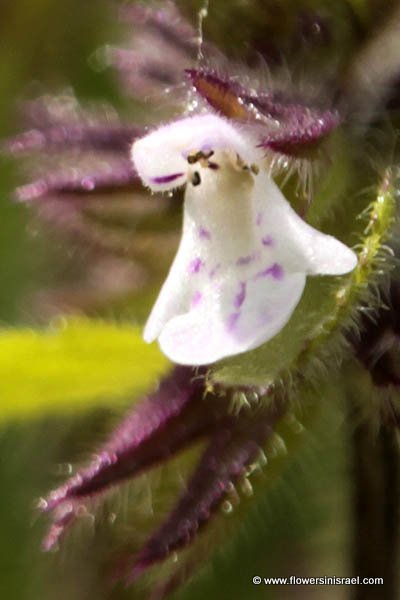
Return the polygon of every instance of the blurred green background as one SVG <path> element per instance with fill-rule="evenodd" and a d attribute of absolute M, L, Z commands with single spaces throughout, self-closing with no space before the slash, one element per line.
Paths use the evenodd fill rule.
<path fill-rule="evenodd" d="M 349 544 L 349 501 L 351 485 L 351 462 L 343 399 L 321 388 L 321 404 L 312 432 L 275 482 L 271 482 L 268 495 L 248 504 L 251 517 L 243 527 L 236 542 L 218 555 L 216 561 L 183 595 L 190 599 L 275 598 L 282 600 L 289 598 L 339 599 L 348 597 L 349 589 L 342 587 L 270 588 L 252 585 L 251 576 L 301 576 L 348 575 L 350 571 Z M 73 415 L 55 409 L 40 417 L 22 414 L 0 421 L 0 598 L 6 600 L 94 600 L 144 597 L 140 588 L 110 590 L 103 583 L 109 531 L 87 527 L 66 544 L 62 551 L 52 555 L 41 554 L 40 546 L 46 520 L 35 515 L 33 502 L 65 477 L 70 464 L 87 457 L 121 412 L 121 402 L 115 408 L 111 398 L 108 406 Z M 121 97 L 110 72 L 97 72 L 90 58 L 98 47 L 111 40 L 118 40 L 119 28 L 113 16 L 113 5 L 103 0 L 1 0 L 0 12 L 0 138 L 12 134 L 20 128 L 16 107 L 21 97 L 72 88 L 82 101 L 107 100 L 126 111 L 127 102 Z M 28 301 L 34 291 L 63 280 L 63 258 L 69 250 L 61 245 L 56 248 L 32 226 L 29 210 L 13 202 L 11 192 L 18 178 L 14 162 L 2 157 L 0 165 L 0 322 L 6 328 L 35 323 L 37 318 Z M 227 31 L 238 10 L 250 9 L 245 2 L 219 5 L 209 27 L 215 38 L 225 36 L 216 24 L 226 22 Z M 341 21 L 344 43 L 338 51 L 338 61 L 353 43 L 345 3 L 338 2 L 334 12 Z M 123 508 L 126 498 L 117 500 L 125 536 L 135 531 L 135 524 L 123 525 L 129 511 Z M 352 8 L 364 24 L 370 16 L 363 2 L 354 2 Z M 241 35 L 238 27 L 227 41 L 228 48 Z M 197 3 L 181 3 L 189 14 Z M 328 7 L 331 3 L 306 3 Z M 244 36 L 252 27 L 246 23 Z M 13 401 L 7 393 L 7 402 Z"/>

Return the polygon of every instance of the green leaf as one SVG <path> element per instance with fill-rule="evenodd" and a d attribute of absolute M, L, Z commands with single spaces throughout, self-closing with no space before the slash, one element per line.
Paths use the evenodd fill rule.
<path fill-rule="evenodd" d="M 84 319 L 59 320 L 54 326 L 42 331 L 31 329 L 3 330 L 0 334 L 0 420 L 20 418 L 47 413 L 72 412 L 110 403 L 129 397 L 129 399 L 145 392 L 171 365 L 155 345 L 148 345 L 143 342 L 140 329 L 129 325 Z"/>

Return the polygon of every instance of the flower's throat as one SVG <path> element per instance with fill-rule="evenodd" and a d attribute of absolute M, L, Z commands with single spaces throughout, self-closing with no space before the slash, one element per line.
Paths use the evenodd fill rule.
<path fill-rule="evenodd" d="M 248 165 L 236 151 L 216 149 L 212 152 L 208 147 L 206 151 L 202 150 L 190 152 L 186 159 L 188 164 L 187 183 L 185 194 L 185 228 L 203 233 L 198 233 L 197 252 L 220 257 L 217 262 L 225 263 L 228 256 L 236 257 L 238 250 L 243 257 L 251 254 L 255 241 L 255 235 L 252 215 L 253 193 L 256 174 L 258 170 L 257 165 Z"/>
<path fill-rule="evenodd" d="M 214 150 L 199 150 L 188 153 L 187 161 L 190 166 L 198 164 L 203 169 L 210 169 L 215 171 L 219 169 L 221 165 L 219 162 L 215 162 L 215 160 L 210 160 L 215 154 Z M 259 172 L 259 166 L 255 163 L 248 165 L 239 154 L 225 151 L 226 152 L 221 153 L 221 162 L 228 160 L 231 166 L 233 166 L 236 171 L 241 171 L 257 175 Z M 199 170 L 195 170 L 189 173 L 188 180 L 195 187 L 201 184 L 202 179 Z"/>

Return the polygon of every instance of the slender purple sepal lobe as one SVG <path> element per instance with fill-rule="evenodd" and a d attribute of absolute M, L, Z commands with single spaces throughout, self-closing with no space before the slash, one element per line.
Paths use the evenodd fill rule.
<path fill-rule="evenodd" d="M 179 414 L 194 395 L 194 390 L 191 384 L 193 376 L 193 370 L 185 367 L 176 367 L 170 376 L 161 383 L 159 389 L 149 396 L 131 411 L 127 415 L 100 451 L 95 456 L 89 466 L 81 470 L 58 489 L 50 493 L 46 500 L 46 511 L 51 511 L 61 503 L 76 497 L 80 497 L 98 492 L 103 488 L 129 476 L 142 466 L 135 456 L 144 444 L 148 442 L 165 429 L 173 418 Z"/>
<path fill-rule="evenodd" d="M 197 534 L 215 514 L 231 488 L 236 482 L 258 458 L 268 438 L 273 432 L 273 427 L 286 408 L 283 402 L 272 407 L 246 415 L 241 414 L 237 416 L 231 415 L 223 422 L 211 437 L 204 453 L 180 499 L 164 523 L 150 538 L 133 562 L 133 567 L 128 576 L 128 581 L 133 581 L 152 565 L 167 558 L 171 553 L 188 545 Z"/>
<path fill-rule="evenodd" d="M 168 378 L 164 380 L 157 391 L 150 395 L 129 413 L 88 466 L 80 470 L 63 485 L 49 494 L 40 504 L 43 511 L 52 513 L 53 523 L 43 546 L 47 550 L 52 547 L 84 506 L 86 501 L 113 486 L 168 458 L 184 447 L 195 442 L 201 436 L 212 434 L 226 419 L 226 402 L 221 402 L 217 404 L 206 396 L 202 371 L 184 367 L 176 367 Z"/>
<path fill-rule="evenodd" d="M 123 188 L 135 184 L 138 180 L 137 176 L 128 158 L 119 158 L 106 163 L 100 164 L 92 169 L 88 169 L 83 173 L 76 169 L 62 169 L 58 172 L 52 172 L 47 176 L 20 187 L 16 191 L 16 197 L 19 202 L 30 202 L 50 196 L 56 196 L 60 194 L 86 194 L 113 189 Z"/>
<path fill-rule="evenodd" d="M 239 120 L 255 126 L 255 132 L 259 139 L 259 146 L 277 152 L 291 156 L 297 156 L 315 145 L 335 129 L 340 123 L 339 114 L 334 110 L 313 108 L 304 104 L 291 102 L 280 93 L 263 91 L 248 90 L 233 80 L 221 77 L 211 70 L 203 69 L 187 69 L 186 73 L 197 93 L 222 115 L 233 120 Z"/>
<path fill-rule="evenodd" d="M 143 135 L 143 130 L 135 126 L 121 124 L 115 125 L 98 124 L 94 125 L 68 123 L 60 124 L 31 129 L 5 141 L 1 147 L 2 151 L 17 155 L 37 151 L 59 151 L 76 148 L 80 150 L 88 150 L 127 153 L 133 140 Z"/>

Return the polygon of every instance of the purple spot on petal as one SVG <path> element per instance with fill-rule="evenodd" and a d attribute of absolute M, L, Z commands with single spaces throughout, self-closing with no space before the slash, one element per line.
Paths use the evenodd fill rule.
<path fill-rule="evenodd" d="M 201 258 L 197 257 L 190 262 L 188 269 L 190 273 L 199 273 L 202 268 L 203 268 L 204 264 L 204 263 Z"/>
<path fill-rule="evenodd" d="M 211 240 L 211 233 L 205 228 L 200 226 L 198 229 L 198 234 L 201 239 Z"/>
<path fill-rule="evenodd" d="M 255 256 L 254 254 L 252 255 L 245 256 L 239 257 L 240 258 L 236 261 L 236 265 L 239 266 L 245 266 L 249 264 L 255 260 Z"/>
<path fill-rule="evenodd" d="M 201 301 L 203 297 L 203 294 L 199 291 L 198 290 L 194 292 L 192 299 L 191 306 L 194 307 L 198 305 Z"/>
<path fill-rule="evenodd" d="M 244 282 L 240 282 L 239 286 L 239 290 L 234 299 L 234 304 L 235 308 L 239 309 L 242 305 L 246 297 L 246 283 Z"/>
<path fill-rule="evenodd" d="M 155 184 L 166 184 L 172 182 L 180 177 L 181 177 L 185 174 L 183 173 L 177 173 L 173 174 L 151 178 L 150 181 Z"/>
<path fill-rule="evenodd" d="M 282 266 L 277 263 L 274 263 L 270 269 L 270 274 L 271 274 L 273 278 L 280 280 L 283 278 L 284 274 L 284 272 Z"/>
<path fill-rule="evenodd" d="M 259 212 L 257 215 L 256 220 L 256 225 L 259 226 L 262 224 L 263 220 L 263 213 Z"/>
<path fill-rule="evenodd" d="M 262 271 L 258 272 L 255 277 L 256 277 L 256 279 L 270 276 L 277 280 L 281 280 L 284 276 L 284 272 L 282 266 L 275 262 L 272 266 L 268 267 Z"/>
<path fill-rule="evenodd" d="M 236 312 L 232 313 L 228 316 L 227 325 L 228 330 L 231 331 L 235 328 L 237 322 L 240 316 L 240 312 Z"/>
<path fill-rule="evenodd" d="M 266 236 L 262 238 L 262 244 L 265 246 L 269 247 L 273 246 L 274 242 L 273 238 L 269 235 L 266 235 Z"/>
<path fill-rule="evenodd" d="M 210 271 L 209 276 L 211 279 L 214 278 L 214 277 L 219 269 L 221 268 L 221 264 L 219 263 Z"/>

